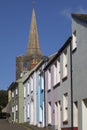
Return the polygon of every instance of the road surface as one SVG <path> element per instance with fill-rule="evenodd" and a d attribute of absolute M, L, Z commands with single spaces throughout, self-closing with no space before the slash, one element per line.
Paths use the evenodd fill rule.
<path fill-rule="evenodd" d="M 20 125 L 16 124 L 8 123 L 8 121 L 6 120 L 1 120 L 0 118 L 0 130 L 29 130 Z"/>

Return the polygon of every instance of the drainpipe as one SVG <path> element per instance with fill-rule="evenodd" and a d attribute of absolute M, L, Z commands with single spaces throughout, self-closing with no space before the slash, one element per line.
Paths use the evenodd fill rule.
<path fill-rule="evenodd" d="M 72 41 L 70 41 L 70 66 L 71 78 L 71 130 L 73 130 L 73 73 L 72 70 L 73 72 L 72 67 Z"/>
<path fill-rule="evenodd" d="M 43 68 L 43 72 L 44 82 L 44 125 L 46 129 L 46 99 L 45 94 L 46 94 L 45 81 L 45 70 Z M 44 61 L 45 65 L 46 66 L 48 59 L 48 57 L 44 57 Z M 44 66 L 44 68 L 45 68 L 45 67 Z"/>
<path fill-rule="evenodd" d="M 46 128 L 46 104 L 45 93 L 46 93 L 45 86 L 45 70 L 43 76 L 44 74 L 44 125 Z"/>

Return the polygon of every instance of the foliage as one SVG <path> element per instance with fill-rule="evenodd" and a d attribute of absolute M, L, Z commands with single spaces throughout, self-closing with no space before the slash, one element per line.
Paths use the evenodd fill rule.
<path fill-rule="evenodd" d="M 0 112 L 2 109 L 3 108 L 7 105 L 8 101 L 8 94 L 6 90 L 0 90 Z"/>

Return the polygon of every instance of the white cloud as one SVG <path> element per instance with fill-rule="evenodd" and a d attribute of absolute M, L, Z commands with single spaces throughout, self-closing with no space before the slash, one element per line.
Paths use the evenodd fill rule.
<path fill-rule="evenodd" d="M 63 10 L 59 13 L 69 19 L 71 19 L 71 15 L 72 9 L 70 8 L 68 8 Z"/>
<path fill-rule="evenodd" d="M 87 14 L 87 9 L 86 9 L 81 6 L 80 6 L 76 9 L 76 13 Z"/>
<path fill-rule="evenodd" d="M 73 13 L 86 14 L 87 14 L 87 9 L 86 9 L 81 6 L 77 6 L 79 7 L 72 9 L 74 8 L 68 8 L 61 11 L 60 14 L 64 16 L 68 19 L 71 20 L 71 14 Z"/>

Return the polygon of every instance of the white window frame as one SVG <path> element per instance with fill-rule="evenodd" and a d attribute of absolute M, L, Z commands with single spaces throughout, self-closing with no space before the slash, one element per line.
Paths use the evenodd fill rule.
<path fill-rule="evenodd" d="M 18 105 L 16 105 L 16 111 L 18 111 Z"/>
<path fill-rule="evenodd" d="M 67 48 L 63 53 L 63 79 L 67 77 L 68 73 L 68 59 L 67 52 Z"/>
<path fill-rule="evenodd" d="M 51 102 L 48 102 L 48 124 L 51 124 L 52 119 L 51 118 L 52 113 L 51 112 Z"/>
<path fill-rule="evenodd" d="M 31 88 L 30 86 L 31 89 L 31 92 L 33 92 L 33 77 L 30 78 L 31 86 L 30 84 Z"/>
<path fill-rule="evenodd" d="M 27 95 L 30 95 L 30 84 L 31 83 L 27 82 Z"/>
<path fill-rule="evenodd" d="M 60 83 L 60 58 L 58 58 L 57 61 L 57 83 Z"/>
<path fill-rule="evenodd" d="M 12 112 L 14 112 L 14 106 L 12 106 Z"/>
<path fill-rule="evenodd" d="M 63 96 L 63 122 L 68 121 L 68 93 L 65 93 Z"/>
<path fill-rule="evenodd" d="M 24 86 L 24 98 L 26 98 L 26 86 Z"/>
<path fill-rule="evenodd" d="M 72 51 L 74 51 L 77 47 L 77 40 L 76 35 L 76 31 L 74 31 L 72 35 Z"/>
<path fill-rule="evenodd" d="M 43 114 L 42 116 L 43 112 L 42 114 L 43 111 L 41 105 L 40 107 L 40 120 L 41 124 L 43 120 Z"/>
<path fill-rule="evenodd" d="M 42 74 L 41 77 L 41 90 L 44 90 L 44 78 Z"/>
<path fill-rule="evenodd" d="M 54 73 L 53 72 L 54 76 L 52 77 L 54 77 L 53 81 L 54 85 L 53 83 L 54 87 L 57 83 L 57 63 L 56 61 L 53 65 L 53 69 Z"/>
<path fill-rule="evenodd" d="M 14 96 L 14 91 L 12 91 L 12 99 Z"/>
<path fill-rule="evenodd" d="M 18 88 L 16 86 L 15 94 L 18 95 Z"/>
<path fill-rule="evenodd" d="M 47 71 L 48 79 L 48 85 L 47 83 L 48 87 L 48 90 L 51 90 L 51 69 L 50 67 Z"/>
<path fill-rule="evenodd" d="M 27 118 L 31 117 L 30 116 L 30 106 L 28 102 L 27 111 Z"/>

